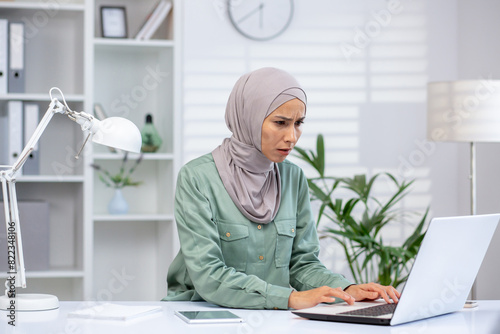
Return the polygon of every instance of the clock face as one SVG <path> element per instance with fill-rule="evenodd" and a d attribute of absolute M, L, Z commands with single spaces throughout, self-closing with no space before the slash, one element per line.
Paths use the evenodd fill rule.
<path fill-rule="evenodd" d="M 256 40 L 268 40 L 278 36 L 287 28 L 290 23 L 293 16 L 293 0 L 228 0 L 228 12 L 231 22 L 238 32 L 248 38 Z"/>

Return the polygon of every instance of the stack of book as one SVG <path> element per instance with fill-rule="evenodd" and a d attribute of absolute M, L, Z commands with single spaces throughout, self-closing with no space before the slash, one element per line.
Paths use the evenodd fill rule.
<path fill-rule="evenodd" d="M 169 13 L 172 7 L 172 3 L 166 0 L 160 0 L 154 9 L 148 16 L 145 22 L 137 34 L 135 38 L 137 40 L 146 40 L 150 39 L 164 20 Z"/>

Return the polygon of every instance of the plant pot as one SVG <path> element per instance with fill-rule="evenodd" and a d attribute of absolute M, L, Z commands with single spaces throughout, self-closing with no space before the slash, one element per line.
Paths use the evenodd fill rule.
<path fill-rule="evenodd" d="M 123 214 L 127 214 L 129 209 L 129 206 L 126 200 L 123 195 L 122 190 L 123 189 L 116 188 L 115 191 L 113 198 L 111 199 L 108 205 L 108 212 L 111 214 L 116 215 Z"/>

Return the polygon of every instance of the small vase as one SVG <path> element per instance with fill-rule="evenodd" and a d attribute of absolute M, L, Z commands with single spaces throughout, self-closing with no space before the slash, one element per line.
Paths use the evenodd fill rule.
<path fill-rule="evenodd" d="M 125 198 L 124 197 L 121 189 L 117 188 L 113 197 L 110 201 L 108 205 L 108 212 L 111 214 L 127 214 L 128 212 L 129 206 Z"/>

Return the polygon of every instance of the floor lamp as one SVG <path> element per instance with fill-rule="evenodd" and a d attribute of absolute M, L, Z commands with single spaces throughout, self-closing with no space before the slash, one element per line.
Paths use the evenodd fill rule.
<path fill-rule="evenodd" d="M 483 79 L 485 80 L 472 80 L 437 82 L 428 83 L 427 90 L 427 139 L 433 141 L 458 142 L 467 142 L 470 146 L 470 214 L 474 216 L 477 212 L 476 199 L 476 142 L 500 142 L 500 80 Z M 476 300 L 476 284 L 471 289 L 471 298 Z"/>

